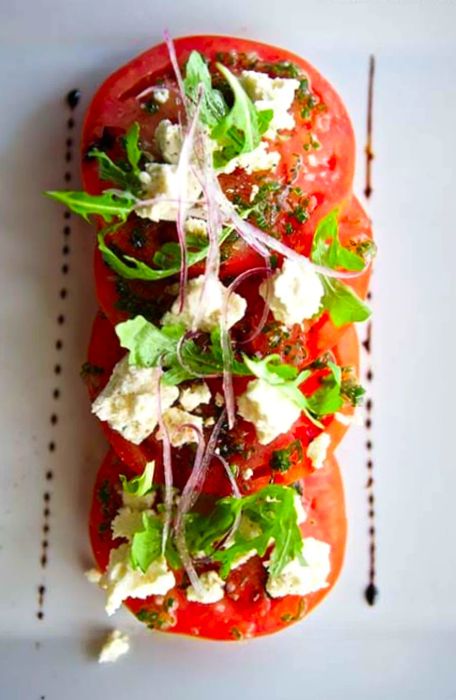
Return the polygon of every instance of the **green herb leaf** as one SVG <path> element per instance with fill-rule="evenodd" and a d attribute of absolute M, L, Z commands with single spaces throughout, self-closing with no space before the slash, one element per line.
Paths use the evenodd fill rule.
<path fill-rule="evenodd" d="M 139 146 L 139 139 L 140 127 L 138 122 L 134 122 L 126 133 L 125 142 L 126 154 L 134 176 L 138 177 L 140 172 L 139 163 L 142 156 L 142 152 Z"/>
<path fill-rule="evenodd" d="M 137 476 L 130 480 L 128 480 L 124 475 L 120 475 L 120 479 L 122 484 L 122 488 L 125 493 L 139 497 L 146 495 L 152 488 L 155 465 L 155 461 L 149 461 L 146 465 L 142 474 Z"/>
<path fill-rule="evenodd" d="M 319 221 L 314 236 L 312 244 L 311 257 L 314 262 L 320 265 L 333 269 L 344 269 L 350 271 L 360 271 L 364 269 L 365 265 L 364 259 L 343 246 L 340 242 L 339 236 L 338 217 L 338 211 L 334 210 Z"/>
<path fill-rule="evenodd" d="M 351 288 L 336 279 L 321 277 L 325 291 L 322 301 L 323 307 L 328 310 L 331 320 L 337 328 L 353 322 L 361 322 L 367 320 L 371 314 L 371 310 L 356 294 Z"/>
<path fill-rule="evenodd" d="M 85 192 L 69 191 L 49 191 L 45 193 L 49 197 L 65 205 L 71 210 L 82 217 L 88 222 L 90 215 L 98 215 L 102 217 L 105 222 L 109 223 L 116 219 L 125 221 L 133 209 L 136 202 L 135 198 L 132 194 L 125 192 L 121 194 L 108 190 L 100 195 L 91 195 Z"/>
<path fill-rule="evenodd" d="M 196 103 L 198 96 L 198 89 L 201 84 L 204 88 L 204 94 L 200 111 L 200 118 L 203 123 L 210 127 L 216 126 L 225 115 L 228 110 L 223 97 L 220 91 L 213 88 L 211 76 L 208 67 L 200 53 L 196 51 L 192 51 L 186 65 L 184 84 L 184 89 L 187 96 L 192 102 Z"/>
<path fill-rule="evenodd" d="M 155 269 L 135 258 L 127 255 L 120 257 L 105 243 L 105 235 L 102 230 L 98 235 L 98 247 L 105 261 L 117 274 L 127 279 L 136 279 L 150 281 L 165 279 L 180 272 L 180 250 L 178 244 L 170 243 L 165 243 L 160 250 L 155 253 L 153 260 L 161 269 Z M 207 243 L 195 252 L 189 251 L 187 257 L 187 263 L 189 267 L 204 260 L 207 256 L 209 247 Z M 232 228 L 224 228 L 219 240 L 220 246 L 232 232 Z"/>
<path fill-rule="evenodd" d="M 99 169 L 99 177 L 116 185 L 123 190 L 130 190 L 132 191 L 137 189 L 137 184 L 136 177 L 133 176 L 131 172 L 126 172 L 119 166 L 115 164 L 107 154 L 97 149 L 93 149 L 88 153 L 89 157 L 97 158 Z"/>
<path fill-rule="evenodd" d="M 130 351 L 129 363 L 142 367 L 155 367 L 160 363 L 166 366 L 177 363 L 176 349 L 179 341 L 185 332 L 185 328 L 182 324 L 174 325 L 167 325 L 159 328 L 140 315 L 116 325 L 115 330 L 120 342 L 121 346 Z"/>
<path fill-rule="evenodd" d="M 247 153 L 253 150 L 259 145 L 261 133 L 259 125 L 258 112 L 237 77 L 232 74 L 223 64 L 217 63 L 217 67 L 227 81 L 233 93 L 234 101 L 232 108 L 212 129 L 211 136 L 218 144 L 220 148 L 214 154 L 214 166 L 219 169 L 235 157 L 243 153 Z M 260 118 L 261 127 L 265 130 L 272 116 L 268 113 Z"/>
<path fill-rule="evenodd" d="M 288 471 L 292 465 L 293 456 L 296 455 L 296 459 L 302 459 L 303 454 L 302 443 L 298 439 L 292 442 L 291 442 L 289 446 L 280 450 L 273 451 L 270 461 L 271 469 L 282 473 Z"/>
<path fill-rule="evenodd" d="M 188 546 L 193 553 L 204 551 L 206 555 L 221 564 L 220 575 L 225 579 L 238 559 L 253 550 L 260 556 L 264 556 L 272 538 L 274 542 L 269 571 L 274 576 L 281 572 L 288 562 L 302 554 L 302 536 L 297 521 L 297 515 L 295 507 L 295 490 L 289 487 L 276 485 L 269 485 L 254 494 L 240 498 L 228 497 L 218 501 L 209 516 L 189 514 L 186 521 L 186 533 Z M 224 547 L 219 547 L 220 542 L 226 537 L 238 515 L 241 516 L 240 524 L 231 543 Z"/>
<path fill-rule="evenodd" d="M 161 519 L 155 514 L 144 512 L 142 516 L 143 529 L 135 533 L 132 538 L 130 552 L 131 565 L 135 569 L 140 569 L 144 574 L 154 560 L 159 558 L 161 554 L 163 525 Z"/>
<path fill-rule="evenodd" d="M 322 386 L 308 397 L 308 405 L 310 410 L 316 415 L 323 416 L 335 413 L 343 406 L 344 402 L 341 393 L 341 368 L 330 360 L 326 365 L 330 370 L 330 374 L 326 376 L 322 379 Z"/>

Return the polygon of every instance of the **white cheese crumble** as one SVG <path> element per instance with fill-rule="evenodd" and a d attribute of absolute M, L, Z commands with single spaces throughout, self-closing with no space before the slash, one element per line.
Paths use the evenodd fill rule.
<path fill-rule="evenodd" d="M 192 411 L 200 405 L 203 404 L 208 404 L 211 400 L 211 393 L 206 383 L 204 382 L 194 382 L 188 387 L 181 390 L 179 401 L 180 405 L 187 411 Z"/>
<path fill-rule="evenodd" d="M 98 584 L 100 580 L 102 575 L 101 572 L 94 568 L 91 568 L 85 572 L 85 576 L 89 582 L 89 583 Z"/>
<path fill-rule="evenodd" d="M 157 368 L 141 368 L 128 364 L 128 355 L 117 363 L 108 383 L 92 405 L 92 412 L 96 414 L 100 420 L 108 422 L 110 427 L 122 434 L 126 439 L 135 444 L 139 444 L 153 432 L 157 424 L 158 416 L 157 396 L 155 392 L 157 372 Z M 163 412 L 177 400 L 179 393 L 177 387 L 161 384 L 161 406 Z"/>
<path fill-rule="evenodd" d="M 181 196 L 190 204 L 197 202 L 202 190 L 198 180 L 192 173 L 187 173 L 185 178 L 182 182 L 177 176 L 177 164 L 151 162 L 145 165 L 145 170 L 140 173 L 140 180 L 144 187 L 143 197 L 149 199 L 158 199 L 153 204 L 141 206 L 136 210 L 136 214 L 142 218 L 147 218 L 155 222 L 163 220 L 168 221 L 177 221 L 178 201 Z M 182 193 L 183 185 L 186 185 L 186 191 Z"/>
<path fill-rule="evenodd" d="M 268 171 L 275 170 L 280 160 L 280 154 L 275 151 L 269 151 L 266 143 L 262 141 L 255 149 L 249 152 L 241 154 L 232 159 L 218 172 L 222 172 L 226 174 L 232 173 L 236 168 L 240 168 L 246 171 L 247 175 L 259 171 Z"/>
<path fill-rule="evenodd" d="M 117 661 L 119 657 L 127 653 L 130 648 L 130 641 L 128 635 L 118 630 L 113 630 L 108 636 L 100 651 L 98 661 L 100 663 L 109 663 Z"/>
<path fill-rule="evenodd" d="M 192 235 L 198 238 L 207 239 L 208 234 L 207 227 L 207 222 L 203 219 L 198 218 L 194 217 L 190 217 L 185 221 L 184 228 L 187 235 Z"/>
<path fill-rule="evenodd" d="M 120 509 L 111 523 L 111 530 L 114 539 L 121 537 L 131 540 L 134 534 L 142 529 L 143 523 L 143 513 L 148 511 L 138 510 L 133 510 L 127 507 L 120 508 Z"/>
<path fill-rule="evenodd" d="M 202 589 L 201 594 L 198 594 L 192 586 L 189 586 L 186 591 L 187 599 L 192 602 L 196 602 L 204 604 L 209 604 L 219 602 L 224 596 L 224 589 L 225 583 L 215 571 L 203 572 L 199 578 Z"/>
<path fill-rule="evenodd" d="M 281 573 L 276 576 L 269 575 L 265 588 L 271 597 L 278 598 L 289 595 L 306 595 L 319 590 L 328 586 L 327 578 L 331 570 L 330 557 L 330 545 L 312 537 L 304 538 L 302 552 L 306 565 L 302 564 L 298 558 L 294 559 L 285 566 Z"/>
<path fill-rule="evenodd" d="M 179 160 L 179 156 L 182 148 L 182 134 L 180 124 L 174 124 L 168 119 L 163 119 L 156 127 L 154 136 L 156 145 L 164 161 L 170 164 L 177 164 Z"/>
<path fill-rule="evenodd" d="M 179 299 L 176 299 L 170 311 L 165 314 L 162 320 L 163 324 L 181 323 L 188 327 L 208 332 L 219 327 L 222 319 L 223 308 L 228 292 L 227 288 L 217 279 L 211 278 L 207 286 L 204 298 L 200 298 L 204 285 L 204 274 L 189 281 L 187 286 L 183 310 L 179 313 Z M 229 297 L 227 309 L 226 327 L 230 328 L 244 316 L 247 305 L 245 299 L 236 293 L 232 293 Z"/>
<path fill-rule="evenodd" d="M 170 442 L 173 447 L 178 447 L 188 443 L 198 442 L 198 437 L 196 431 L 192 429 L 189 425 L 193 425 L 200 431 L 202 431 L 203 425 L 203 417 L 195 416 L 181 409 L 175 407 L 167 410 L 163 415 L 163 421 L 167 430 Z M 162 440 L 162 434 L 160 429 L 157 433 L 157 438 Z"/>
<path fill-rule="evenodd" d="M 299 81 L 295 79 L 288 79 L 276 77 L 272 78 L 265 73 L 253 71 L 243 71 L 240 79 L 243 86 L 249 96 L 253 101 L 256 107 L 259 111 L 268 110 L 273 110 L 273 117 L 270 123 L 268 130 L 265 134 L 266 138 L 274 139 L 278 130 L 290 130 L 294 128 L 295 124 L 294 118 L 289 111 L 294 100 L 296 91 L 299 87 Z"/>
<path fill-rule="evenodd" d="M 304 508 L 302 498 L 297 492 L 294 497 L 294 504 L 297 516 L 297 524 L 299 525 L 305 522 L 307 518 L 307 514 Z"/>
<path fill-rule="evenodd" d="M 315 469 L 319 469 L 323 467 L 331 441 L 330 437 L 327 433 L 323 432 L 310 442 L 307 448 L 306 454 Z"/>
<path fill-rule="evenodd" d="M 156 87 L 153 91 L 153 98 L 156 103 L 160 104 L 164 104 L 168 101 L 170 96 L 170 92 L 167 88 L 161 87 Z"/>
<path fill-rule="evenodd" d="M 305 261 L 301 263 L 286 259 L 281 269 L 275 272 L 268 284 L 264 281 L 260 286 L 260 293 L 266 300 L 268 285 L 271 291 L 269 299 L 271 311 L 276 320 L 288 326 L 295 324 L 301 324 L 304 320 L 312 318 L 320 310 L 322 298 L 324 294 L 324 288 L 319 276 L 313 269 L 311 265 Z"/>
<path fill-rule="evenodd" d="M 247 481 L 248 480 L 250 480 L 253 476 L 254 473 L 252 468 L 248 468 L 242 471 L 242 478 Z"/>
<path fill-rule="evenodd" d="M 254 424 L 260 444 L 264 445 L 270 443 L 281 434 L 286 433 L 298 419 L 301 413 L 300 408 L 283 394 L 278 387 L 271 385 L 261 378 L 249 382 L 246 392 L 238 398 L 238 413 L 246 420 Z"/>
<path fill-rule="evenodd" d="M 163 556 L 153 561 L 145 573 L 138 569 L 132 569 L 130 561 L 130 545 L 124 544 L 111 550 L 108 567 L 105 573 L 101 576 L 98 584 L 106 593 L 106 604 L 105 608 L 108 615 L 112 615 L 121 605 L 124 600 L 130 597 L 144 599 L 152 595 L 164 595 L 175 586 L 175 580 L 174 573 L 168 568 L 166 560 Z"/>

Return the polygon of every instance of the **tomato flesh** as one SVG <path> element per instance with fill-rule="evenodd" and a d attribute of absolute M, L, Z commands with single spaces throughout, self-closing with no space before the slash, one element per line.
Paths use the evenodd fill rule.
<path fill-rule="evenodd" d="M 125 604 L 136 616 L 151 628 L 170 633 L 190 635 L 215 640 L 237 640 L 274 633 L 307 616 L 323 599 L 333 587 L 339 575 L 343 561 L 346 537 L 346 521 L 342 481 L 337 463 L 332 456 L 328 465 L 323 469 L 307 477 L 304 483 L 304 500 L 309 509 L 308 518 L 302 526 L 303 537 L 314 537 L 331 545 L 331 570 L 328 580 L 328 587 L 305 596 L 288 596 L 274 599 L 269 597 L 265 590 L 266 572 L 258 557 L 254 557 L 231 573 L 227 580 L 225 597 L 219 603 L 209 604 L 194 603 L 187 600 L 181 574 L 176 572 L 177 586 L 163 597 L 153 596 L 144 600 L 128 599 Z M 134 472 L 111 451 L 102 463 L 96 479 L 90 515 L 90 537 L 97 566 L 103 571 L 107 566 L 111 549 L 122 542 L 111 538 L 110 524 L 120 505 L 119 484 L 119 473 L 131 478 Z"/>

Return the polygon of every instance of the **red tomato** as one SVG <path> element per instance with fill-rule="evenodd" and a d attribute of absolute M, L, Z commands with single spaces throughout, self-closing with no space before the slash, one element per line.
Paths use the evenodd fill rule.
<path fill-rule="evenodd" d="M 254 557 L 231 573 L 227 580 L 225 597 L 218 603 L 206 605 L 187 601 L 184 587 L 179 585 L 183 576 L 177 572 L 178 585 L 165 596 L 153 596 L 144 600 L 128 599 L 125 604 L 138 618 L 150 627 L 169 633 L 183 634 L 216 640 L 237 640 L 274 633 L 307 616 L 333 587 L 339 575 L 343 562 L 346 538 L 346 519 L 342 483 L 337 462 L 331 457 L 330 468 L 319 471 L 307 477 L 304 484 L 304 500 L 309 509 L 308 518 L 302 527 L 303 537 L 314 537 L 331 545 L 331 571 L 328 579 L 329 587 L 305 596 L 289 596 L 273 599 L 269 597 L 265 591 L 266 572 L 258 557 Z M 117 458 L 113 452 L 109 452 L 98 473 L 94 489 L 90 517 L 90 535 L 96 563 L 101 570 L 105 570 L 109 559 L 109 553 L 114 543 L 111 536 L 110 524 L 120 504 L 119 490 L 119 473 L 131 478 L 134 472 Z"/>
<path fill-rule="evenodd" d="M 312 472 L 312 468 L 305 454 L 306 447 L 321 431 L 303 415 L 288 434 L 281 435 L 268 445 L 259 445 L 253 425 L 238 417 L 235 427 L 225 439 L 221 436 L 230 464 L 237 465 L 240 474 L 239 485 L 244 492 L 256 490 L 270 482 L 289 484 Z M 112 326 L 103 314 L 98 314 L 94 322 L 88 355 L 88 370 L 86 378 L 90 396 L 92 401 L 107 383 L 114 366 L 123 354 Z M 111 445 L 122 460 L 137 472 L 141 472 L 148 461 L 155 459 L 157 463 L 157 473 L 161 475 L 162 461 L 162 443 L 151 436 L 138 445 L 134 445 L 109 427 L 107 423 L 102 423 L 103 429 Z M 332 352 L 336 362 L 341 366 L 353 366 L 358 373 L 359 363 L 359 352 L 356 332 L 351 326 Z M 191 448 L 184 447 L 174 451 L 174 470 L 178 484 L 181 488 L 190 475 L 193 461 Z M 229 484 L 221 466 L 217 460 L 213 460 L 204 490 L 211 493 L 230 492 Z M 301 448 L 292 451 L 290 468 L 285 472 L 271 471 L 270 462 L 274 452 L 286 448 L 297 439 L 301 442 Z M 322 421 L 331 439 L 330 452 L 336 448 L 348 427 L 330 415 Z M 213 395 L 221 389 L 220 380 L 208 380 Z M 235 388 L 238 394 L 248 380 L 240 377 Z M 248 468 L 255 472 L 251 479 L 243 479 L 243 473 Z M 352 407 L 345 407 L 340 411 L 349 417 L 353 412 Z M 237 447 L 242 444 L 242 451 Z"/>

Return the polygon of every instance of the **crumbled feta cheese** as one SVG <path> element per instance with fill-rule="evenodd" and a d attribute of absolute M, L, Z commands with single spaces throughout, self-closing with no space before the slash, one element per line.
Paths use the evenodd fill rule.
<path fill-rule="evenodd" d="M 113 630 L 108 636 L 100 651 L 98 659 L 99 663 L 113 662 L 117 661 L 119 657 L 127 653 L 130 648 L 130 643 L 128 635 L 125 634 L 118 630 Z"/>
<path fill-rule="evenodd" d="M 153 561 L 145 573 L 138 569 L 132 569 L 130 561 L 130 545 L 124 544 L 111 550 L 108 567 L 105 573 L 100 577 L 99 586 L 106 591 L 107 596 L 105 609 L 108 615 L 112 615 L 120 606 L 124 600 L 130 597 L 144 599 L 152 595 L 164 595 L 175 586 L 175 580 L 174 573 L 168 569 L 166 560 L 163 556 Z"/>
<path fill-rule="evenodd" d="M 323 432 L 310 442 L 307 448 L 306 454 L 315 469 L 319 469 L 323 467 L 331 440 L 330 435 L 324 432 Z"/>
<path fill-rule="evenodd" d="M 222 318 L 223 308 L 228 292 L 227 288 L 218 280 L 214 278 L 210 278 L 203 300 L 201 296 L 204 285 L 204 274 L 189 281 L 187 286 L 183 310 L 179 313 L 179 298 L 175 301 L 170 311 L 165 314 L 162 320 L 162 324 L 173 323 L 182 323 L 187 327 L 197 329 L 208 332 L 219 327 Z M 231 293 L 228 300 L 226 325 L 229 329 L 244 316 L 247 304 L 244 298 L 235 293 Z M 198 326 L 193 327 L 198 320 Z"/>
<path fill-rule="evenodd" d="M 136 367 L 128 364 L 128 356 L 125 356 L 115 367 L 107 385 L 99 395 L 92 405 L 92 412 L 96 414 L 100 420 L 107 421 L 110 427 L 122 434 L 126 439 L 135 444 L 139 444 L 154 431 L 157 424 L 158 413 L 157 398 L 154 389 L 156 385 L 157 369 Z M 161 406 L 163 411 L 172 406 L 179 394 L 177 387 L 161 384 Z"/>
<path fill-rule="evenodd" d="M 156 128 L 154 136 L 156 145 L 165 162 L 171 164 L 177 164 L 179 160 L 179 156 L 182 148 L 182 134 L 180 124 L 174 124 L 168 119 L 163 119 Z"/>
<path fill-rule="evenodd" d="M 212 416 L 210 416 L 204 420 L 204 427 L 210 427 L 214 425 L 215 423 L 215 418 Z"/>
<path fill-rule="evenodd" d="M 301 413 L 300 408 L 282 393 L 278 387 L 270 384 L 261 378 L 249 382 L 246 392 L 238 398 L 238 413 L 246 420 L 254 424 L 257 432 L 259 442 L 264 445 L 270 443 L 279 435 L 287 432 L 298 419 Z"/>
<path fill-rule="evenodd" d="M 208 235 L 207 228 L 207 222 L 203 219 L 193 217 L 189 217 L 185 222 L 184 226 L 186 234 L 194 236 L 198 238 L 206 239 Z"/>
<path fill-rule="evenodd" d="M 249 199 L 250 202 L 253 202 L 258 194 L 260 190 L 259 186 L 255 184 L 254 184 L 251 189 L 251 191 Z"/>
<path fill-rule="evenodd" d="M 215 395 L 215 403 L 217 407 L 221 407 L 224 406 L 225 402 L 223 395 L 221 393 L 217 392 Z"/>
<path fill-rule="evenodd" d="M 285 566 L 281 573 L 276 576 L 269 575 L 265 588 L 271 597 L 278 598 L 289 595 L 306 595 L 328 586 L 327 578 L 331 570 L 330 557 L 330 545 L 325 542 L 310 537 L 304 539 L 302 552 L 306 565 L 302 564 L 299 558 L 295 558 Z"/>
<path fill-rule="evenodd" d="M 186 173 L 184 181 L 180 180 L 177 176 L 177 164 L 151 162 L 145 165 L 145 170 L 140 174 L 140 179 L 144 187 L 144 199 L 158 199 L 152 204 L 143 206 L 136 209 L 136 214 L 142 218 L 147 218 L 156 222 L 163 220 L 170 221 L 177 221 L 178 201 L 181 197 L 191 204 L 196 202 L 200 195 L 202 190 L 198 180 L 192 173 Z"/>
<path fill-rule="evenodd" d="M 268 110 L 273 110 L 273 117 L 270 123 L 268 130 L 265 134 L 266 138 L 275 138 L 277 131 L 284 129 L 289 130 L 293 129 L 295 125 L 294 117 L 289 112 L 294 100 L 296 91 L 299 87 L 299 81 L 295 79 L 276 78 L 272 78 L 265 73 L 253 71 L 243 71 L 240 79 L 245 90 L 259 111 Z"/>
<path fill-rule="evenodd" d="M 196 602 L 204 604 L 210 604 L 220 601 L 224 596 L 224 589 L 225 583 L 215 571 L 210 571 L 202 573 L 199 579 L 202 589 L 201 595 L 196 592 L 193 586 L 189 586 L 186 591 L 187 599 L 192 602 Z"/>
<path fill-rule="evenodd" d="M 254 471 L 253 473 L 253 469 L 249 468 L 247 468 L 242 472 L 242 476 L 244 480 L 249 480 L 252 478 Z"/>
<path fill-rule="evenodd" d="M 140 511 L 144 510 L 151 509 L 154 503 L 157 494 L 153 491 L 142 496 L 139 496 L 135 494 L 124 491 L 122 493 L 123 504 L 132 510 L 136 510 Z"/>
<path fill-rule="evenodd" d="M 194 382 L 188 387 L 183 389 L 180 395 L 179 402 L 186 411 L 192 411 L 200 405 L 203 404 L 208 404 L 211 400 L 211 393 L 206 383 L 204 382 Z"/>
<path fill-rule="evenodd" d="M 164 104 L 168 101 L 170 96 L 170 92 L 167 88 L 161 87 L 156 87 L 153 91 L 153 98 L 156 103 L 160 104 Z"/>
<path fill-rule="evenodd" d="M 301 263 L 286 259 L 281 269 L 276 272 L 268 282 L 263 282 L 260 286 L 260 293 L 266 300 L 268 287 L 271 291 L 269 299 L 271 311 L 276 320 L 289 326 L 300 324 L 305 320 L 311 318 L 320 310 L 322 298 L 324 294 L 324 287 L 319 277 L 310 264 L 305 261 Z"/>
<path fill-rule="evenodd" d="M 85 572 L 85 575 L 87 579 L 90 583 L 98 584 L 100 580 L 102 575 L 101 572 L 94 568 L 91 568 Z"/>
<path fill-rule="evenodd" d="M 238 168 L 244 169 L 248 175 L 260 171 L 270 171 L 276 168 L 280 159 L 280 154 L 275 151 L 269 151 L 268 146 L 265 142 L 261 142 L 254 150 L 241 154 L 230 160 L 219 172 L 227 174 L 231 173 Z"/>
<path fill-rule="evenodd" d="M 175 407 L 167 410 L 163 415 L 163 421 L 167 430 L 170 442 L 173 447 L 178 447 L 188 443 L 198 442 L 198 436 L 195 430 L 188 426 L 194 425 L 201 432 L 203 425 L 203 419 L 199 417 Z M 157 433 L 157 438 L 162 440 L 162 434 L 160 430 Z"/>
<path fill-rule="evenodd" d="M 119 509 L 117 514 L 111 523 L 111 530 L 114 539 L 121 537 L 131 540 L 134 534 L 142 529 L 143 519 L 143 510 L 134 510 L 124 507 Z"/>
<path fill-rule="evenodd" d="M 305 522 L 307 518 L 307 514 L 304 508 L 302 498 L 297 492 L 294 497 L 294 503 L 297 516 L 297 524 L 299 525 Z"/>

